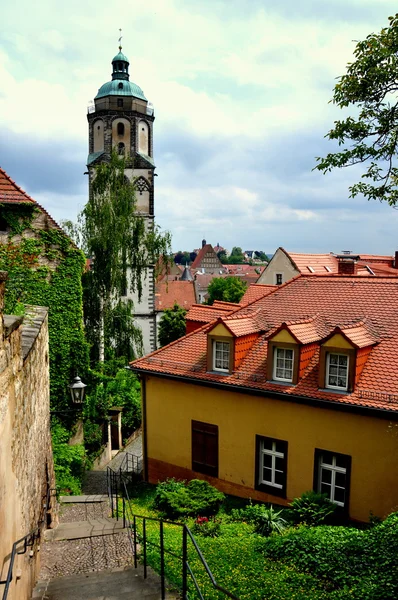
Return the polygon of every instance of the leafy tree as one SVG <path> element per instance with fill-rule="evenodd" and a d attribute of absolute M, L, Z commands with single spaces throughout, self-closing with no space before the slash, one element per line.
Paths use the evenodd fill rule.
<path fill-rule="evenodd" d="M 134 333 L 132 303 L 127 303 L 123 309 L 119 301 L 128 286 L 141 297 L 143 280 L 146 275 L 147 266 L 154 263 L 161 256 L 165 264 L 169 264 L 170 237 L 168 233 L 162 235 L 155 226 L 146 227 L 144 219 L 136 213 L 135 185 L 125 177 L 126 158 L 113 152 L 108 162 L 101 163 L 96 169 L 90 198 L 81 215 L 81 225 L 84 243 L 92 260 L 91 272 L 86 278 L 86 305 L 85 310 L 86 328 L 101 363 L 105 358 L 105 346 L 111 347 L 115 340 L 114 333 L 129 329 L 130 334 L 137 340 L 138 333 Z M 129 344 L 127 358 L 132 358 L 133 344 Z M 124 335 L 122 351 L 126 351 L 126 340 Z"/>
<path fill-rule="evenodd" d="M 175 254 L 174 259 L 175 264 L 181 264 L 183 260 L 184 256 L 183 252 L 180 250 Z"/>
<path fill-rule="evenodd" d="M 268 262 L 268 258 L 266 254 L 262 251 L 255 251 L 254 253 L 256 258 L 263 261 Z"/>
<path fill-rule="evenodd" d="M 389 17 L 389 26 L 384 28 L 380 32 L 368 35 L 365 40 L 358 42 L 354 51 L 355 61 L 348 64 L 346 74 L 341 77 L 335 87 L 332 102 L 341 108 L 355 107 L 355 117 L 349 116 L 342 120 L 336 121 L 332 130 L 325 136 L 332 140 L 337 140 L 339 146 L 349 145 L 339 151 L 327 154 L 325 158 L 317 158 L 318 163 L 315 168 L 324 173 L 336 167 L 343 167 L 364 163 L 367 169 L 361 177 L 362 180 L 350 187 L 350 198 L 362 193 L 368 200 L 386 201 L 392 206 L 396 206 L 398 199 L 398 169 L 396 165 L 398 137 L 398 13 L 393 17 Z"/>
<path fill-rule="evenodd" d="M 158 335 L 159 343 L 164 346 L 176 340 L 185 335 L 186 329 L 185 315 L 187 311 L 176 303 L 175 303 L 173 307 L 165 310 L 159 324 L 159 331 Z"/>
<path fill-rule="evenodd" d="M 222 264 L 227 264 L 228 262 L 228 258 L 225 250 L 220 250 L 217 254 L 218 257 Z"/>
<path fill-rule="evenodd" d="M 209 285 L 208 292 L 209 297 L 207 303 L 211 306 L 215 300 L 231 302 L 239 302 L 246 290 L 246 283 L 236 277 L 230 276 L 225 278 L 214 278 Z"/>
<path fill-rule="evenodd" d="M 239 247 L 233 247 L 229 259 L 229 263 L 232 264 L 239 264 L 244 262 L 245 260 L 242 249 Z"/>

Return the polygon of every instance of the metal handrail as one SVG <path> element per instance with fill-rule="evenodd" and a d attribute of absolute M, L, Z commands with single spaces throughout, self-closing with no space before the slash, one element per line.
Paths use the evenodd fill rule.
<path fill-rule="evenodd" d="M 32 531 L 15 542 L 12 547 L 9 566 L 6 579 L 0 582 L 1 585 L 6 585 L 3 593 L 2 600 L 6 600 L 8 595 L 9 588 L 13 578 L 13 569 L 16 555 L 21 555 L 26 553 L 28 547 L 32 547 L 35 541 L 40 539 L 41 535 L 42 526 L 46 521 L 50 498 L 52 492 L 56 492 L 56 488 L 48 488 L 45 503 L 43 506 L 44 510 L 43 518 L 38 522 L 38 526 Z M 22 551 L 17 551 L 18 546 L 23 542 L 24 546 Z"/>
<path fill-rule="evenodd" d="M 181 561 L 182 569 L 182 600 L 189 600 L 187 575 L 190 576 L 195 587 L 200 600 L 205 600 L 188 558 L 188 540 L 190 540 L 197 556 L 205 571 L 213 588 L 222 593 L 233 600 L 239 600 L 239 598 L 218 584 L 215 579 L 190 529 L 184 524 L 162 519 L 135 514 L 131 511 L 129 494 L 126 483 L 122 476 L 122 472 L 120 469 L 119 474 L 108 467 L 108 494 L 111 501 L 112 517 L 116 512 L 116 518 L 119 519 L 119 507 L 118 500 L 122 499 L 122 508 L 123 526 L 128 528 L 129 539 L 134 556 L 134 565 L 137 569 L 137 543 L 142 542 L 144 570 L 144 579 L 147 575 L 147 545 L 157 546 L 160 550 L 161 599 L 165 600 L 165 568 L 164 555 L 168 554 Z M 178 555 L 164 547 L 164 523 L 182 528 L 182 555 Z M 159 544 L 148 540 L 146 525 L 148 521 L 159 522 Z M 137 528 L 137 519 L 142 520 L 142 535 Z"/>

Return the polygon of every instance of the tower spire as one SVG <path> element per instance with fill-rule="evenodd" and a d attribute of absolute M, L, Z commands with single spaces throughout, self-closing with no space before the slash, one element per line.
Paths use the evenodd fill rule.
<path fill-rule="evenodd" d="M 123 50 L 122 49 L 121 40 L 122 42 L 122 30 L 123 29 L 119 28 L 120 36 L 118 40 L 119 44 L 119 51 Z"/>

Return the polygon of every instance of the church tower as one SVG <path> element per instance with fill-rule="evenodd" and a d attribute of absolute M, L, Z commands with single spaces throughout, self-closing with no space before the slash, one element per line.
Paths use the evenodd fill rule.
<path fill-rule="evenodd" d="M 144 217 L 148 229 L 154 226 L 154 171 L 155 167 L 153 159 L 153 132 L 154 112 L 152 104 L 146 98 L 141 88 L 130 80 L 128 58 L 121 52 L 123 47 L 119 46 L 119 51 L 112 61 L 112 79 L 100 87 L 94 101 L 89 104 L 87 117 L 89 128 L 89 151 L 87 163 L 89 178 L 89 192 L 90 196 L 95 167 L 102 162 L 109 160 L 112 149 L 126 156 L 126 165 L 125 174 L 128 179 L 135 182 L 137 206 L 137 212 Z M 142 331 L 145 354 L 156 349 L 156 326 L 154 284 L 154 265 L 148 265 L 146 276 L 143 280 L 143 292 L 140 302 L 137 294 L 127 288 L 125 297 L 133 300 L 134 304 L 135 321 Z"/>

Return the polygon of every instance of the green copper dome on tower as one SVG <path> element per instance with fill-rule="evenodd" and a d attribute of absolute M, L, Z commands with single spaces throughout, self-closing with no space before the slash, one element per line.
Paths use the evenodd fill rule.
<path fill-rule="evenodd" d="M 120 96 L 131 96 L 146 101 L 148 101 L 141 88 L 136 84 L 129 81 L 129 75 L 128 68 L 130 63 L 126 55 L 122 53 L 122 49 L 119 45 L 119 52 L 112 60 L 113 71 L 112 74 L 112 81 L 106 83 L 101 86 L 95 98 L 97 99 L 111 95 Z"/>

